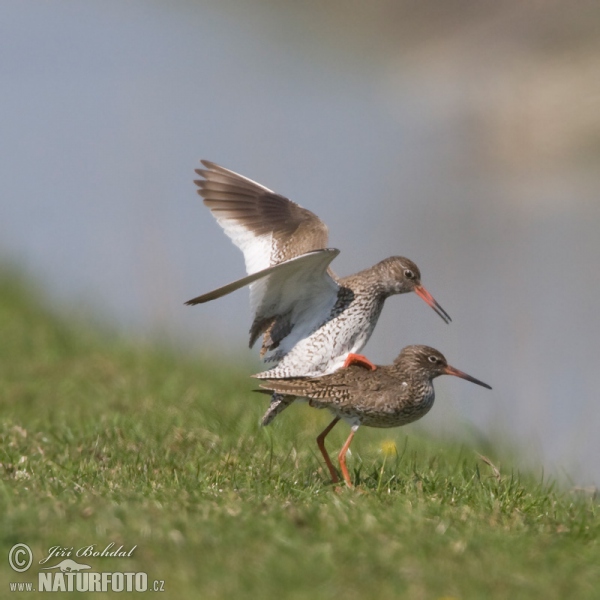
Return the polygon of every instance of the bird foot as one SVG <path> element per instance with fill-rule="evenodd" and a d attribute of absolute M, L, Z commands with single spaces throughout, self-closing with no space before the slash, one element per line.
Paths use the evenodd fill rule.
<path fill-rule="evenodd" d="M 352 365 L 359 366 L 368 370 L 374 371 L 377 367 L 363 355 L 351 353 L 349 353 L 344 363 L 343 368 L 346 368 Z"/>

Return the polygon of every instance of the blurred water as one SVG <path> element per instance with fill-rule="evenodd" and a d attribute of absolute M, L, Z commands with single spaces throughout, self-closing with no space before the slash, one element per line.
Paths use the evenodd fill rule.
<path fill-rule="evenodd" d="M 5 6 L 0 31 L 2 142 L 0 146 L 0 252 L 40 278 L 57 301 L 88 305 L 132 332 L 164 330 L 175 339 L 237 358 L 253 356 L 246 348 L 249 312 L 244 291 L 203 307 L 183 307 L 184 300 L 243 275 L 243 260 L 197 198 L 192 181 L 198 159 L 209 158 L 267 185 L 316 212 L 330 225 L 330 245 L 343 249 L 333 268 L 343 276 L 393 254 L 407 255 L 419 264 L 427 287 L 455 320 L 448 327 L 415 296 L 390 298 L 366 353 L 376 362 L 389 363 L 406 343 L 425 343 L 441 348 L 452 364 L 493 385 L 491 394 L 456 380 L 438 382 L 439 401 L 425 425 L 443 432 L 464 431 L 461 422 L 521 445 L 530 461 L 579 483 L 600 482 L 597 392 L 592 387 L 600 349 L 600 329 L 593 305 L 600 289 L 598 275 L 600 207 L 597 153 L 563 164 L 537 157 L 557 156 L 549 134 L 539 140 L 531 122 L 537 111 L 525 112 L 524 127 L 515 126 L 529 87 L 513 95 L 502 84 L 515 83 L 512 53 L 493 56 L 497 75 L 452 56 L 424 54 L 360 58 L 311 35 L 265 3 L 221 4 L 210 2 L 157 4 L 135 2 L 16 3 Z"/>

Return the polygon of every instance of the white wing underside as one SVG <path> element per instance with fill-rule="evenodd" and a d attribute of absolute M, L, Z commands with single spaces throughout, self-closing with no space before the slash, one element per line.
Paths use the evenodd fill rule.
<path fill-rule="evenodd" d="M 282 340 L 278 347 L 267 352 L 263 358 L 267 362 L 280 359 L 286 354 L 301 340 L 307 337 L 326 321 L 337 300 L 339 286 L 328 272 L 329 263 L 340 253 L 338 249 L 324 249 L 309 253 L 277 265 L 271 274 L 258 280 L 250 285 L 250 303 L 256 319 L 267 319 L 274 316 L 280 316 L 290 324 L 290 332 Z"/>
<path fill-rule="evenodd" d="M 243 253 L 247 273 L 252 274 L 267 268 L 275 264 L 273 260 L 274 249 L 275 250 L 272 233 L 257 235 L 238 221 L 227 216 L 218 216 L 218 213 L 213 213 L 218 223 L 223 229 L 226 234 L 232 241 Z M 248 178 L 235 174 L 236 178 L 244 181 L 252 186 L 269 194 L 275 194 L 272 190 Z M 223 175 L 223 185 L 228 185 L 230 177 Z M 219 175 L 211 173 L 212 180 L 218 182 Z"/>
<path fill-rule="evenodd" d="M 279 317 L 289 324 L 290 331 L 283 339 L 278 348 L 267 352 L 264 357 L 265 361 L 277 360 L 287 353 L 300 340 L 310 335 L 326 320 L 337 300 L 339 286 L 330 275 L 328 271 L 329 264 L 340 252 L 336 249 L 323 249 L 307 253 L 249 275 L 236 281 L 186 302 L 193 305 L 206 302 L 228 294 L 247 285 L 250 287 L 250 303 L 255 321 L 267 320 L 273 317 Z"/>

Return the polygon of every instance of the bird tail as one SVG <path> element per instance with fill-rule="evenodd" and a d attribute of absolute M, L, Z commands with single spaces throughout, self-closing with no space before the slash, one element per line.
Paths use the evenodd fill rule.
<path fill-rule="evenodd" d="M 279 413 L 280 413 L 294 402 L 295 398 L 294 396 L 273 393 L 269 407 L 261 419 L 261 425 L 266 426 L 270 424 Z M 268 390 L 255 390 L 262 393 L 270 393 Z"/>

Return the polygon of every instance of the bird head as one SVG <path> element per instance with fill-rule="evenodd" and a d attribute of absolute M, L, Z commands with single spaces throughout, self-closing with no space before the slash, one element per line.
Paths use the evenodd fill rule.
<path fill-rule="evenodd" d="M 414 292 L 422 299 L 448 324 L 451 320 L 448 314 L 425 288 L 421 282 L 421 274 L 419 269 L 415 263 L 408 258 L 397 256 L 393 256 L 382 261 L 377 265 L 383 282 L 385 293 L 389 295 Z"/>
<path fill-rule="evenodd" d="M 430 380 L 445 374 L 459 377 L 481 386 L 491 389 L 489 385 L 449 365 L 446 359 L 442 353 L 435 349 L 424 345 L 412 345 L 404 348 L 394 362 L 395 365 L 401 368 L 418 372 Z"/>

